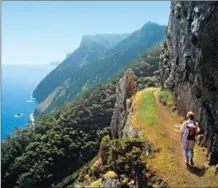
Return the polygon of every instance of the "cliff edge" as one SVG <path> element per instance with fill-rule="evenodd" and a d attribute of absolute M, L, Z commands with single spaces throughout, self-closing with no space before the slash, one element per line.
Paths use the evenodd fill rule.
<path fill-rule="evenodd" d="M 132 128 L 132 118 L 134 110 L 134 105 L 131 98 L 132 97 L 136 94 L 137 90 L 136 83 L 136 77 L 134 73 L 131 69 L 128 69 L 125 73 L 125 74 L 119 81 L 116 88 L 116 101 L 114 110 L 111 122 L 111 131 L 112 137 L 113 139 L 127 137 L 133 138 L 138 136 L 139 132 L 135 129 Z"/>
<path fill-rule="evenodd" d="M 200 123 L 201 130 L 204 135 L 200 143 L 208 148 L 208 157 L 211 164 L 216 164 L 218 161 L 218 83 L 218 26 L 218 2 L 173 2 L 171 6 L 171 11 L 167 31 L 167 39 L 164 45 L 163 52 L 161 56 L 160 69 L 162 86 L 170 89 L 174 94 L 176 98 L 176 102 L 178 109 L 183 115 L 190 110 L 194 111 L 197 119 Z"/>

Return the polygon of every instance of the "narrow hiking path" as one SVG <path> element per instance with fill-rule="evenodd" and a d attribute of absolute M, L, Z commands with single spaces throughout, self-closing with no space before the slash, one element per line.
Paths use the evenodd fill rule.
<path fill-rule="evenodd" d="M 217 187 L 218 183 L 218 177 L 216 177 L 211 169 L 206 169 L 204 165 L 205 161 L 204 162 L 205 156 L 202 148 L 196 147 L 195 152 L 195 166 L 187 168 L 184 162 L 183 152 L 180 141 L 180 132 L 175 130 L 176 125 L 181 124 L 182 117 L 175 113 L 174 113 L 160 102 L 159 98 L 160 90 L 159 88 L 148 88 L 144 90 L 137 93 L 134 99 L 135 107 L 135 113 L 133 119 L 133 126 L 136 128 L 142 128 L 144 131 L 145 138 L 149 141 L 154 144 L 156 151 L 155 156 L 148 160 L 147 161 L 148 167 L 153 170 L 154 170 L 160 175 L 168 182 L 171 187 Z"/>

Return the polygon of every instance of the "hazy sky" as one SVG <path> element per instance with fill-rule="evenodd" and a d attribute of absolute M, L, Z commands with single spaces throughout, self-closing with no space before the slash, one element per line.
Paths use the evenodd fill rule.
<path fill-rule="evenodd" d="M 74 2 L 76 1 L 54 2 L 50 1 L 46 2 L 11 2 L 4 1 L 2 4 L 2 64 L 47 64 L 53 61 L 60 61 L 64 59 L 67 53 L 73 52 L 78 47 L 83 35 L 87 34 L 108 33 L 128 33 L 140 28 L 145 22 L 150 21 L 167 26 L 170 8 L 170 2 L 164 2 L 158 1 L 150 2 L 146 1 L 130 2 L 114 2 L 116 1 L 100 2 L 96 1 L 90 2 Z"/>

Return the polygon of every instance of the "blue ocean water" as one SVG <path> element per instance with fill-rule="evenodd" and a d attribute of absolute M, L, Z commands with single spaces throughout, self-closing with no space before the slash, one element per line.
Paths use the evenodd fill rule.
<path fill-rule="evenodd" d="M 30 115 L 34 110 L 37 105 L 35 101 L 31 99 L 32 92 L 40 81 L 54 68 L 54 66 L 46 65 L 2 65 L 2 91 L 1 126 L 1 140 L 4 140 L 6 136 L 10 134 L 16 127 L 21 128 L 25 127 L 29 119 Z M 20 117 L 15 117 L 16 114 L 24 114 Z"/>

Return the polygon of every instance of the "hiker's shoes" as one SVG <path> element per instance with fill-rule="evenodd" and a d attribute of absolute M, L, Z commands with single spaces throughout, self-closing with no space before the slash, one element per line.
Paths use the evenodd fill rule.
<path fill-rule="evenodd" d="M 189 164 L 189 160 L 187 159 L 186 161 L 185 159 L 185 163 L 188 168 Z"/>
<path fill-rule="evenodd" d="M 187 160 L 189 159 L 185 160 L 185 163 L 188 168 L 191 164 L 192 167 L 194 164 L 193 159 Z"/>
<path fill-rule="evenodd" d="M 190 162 L 190 163 L 193 167 L 194 164 L 193 159 L 191 159 Z"/>

